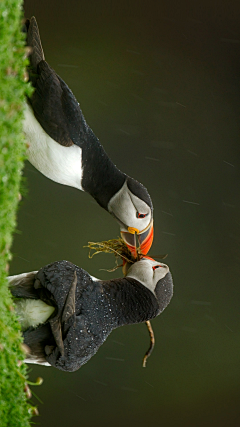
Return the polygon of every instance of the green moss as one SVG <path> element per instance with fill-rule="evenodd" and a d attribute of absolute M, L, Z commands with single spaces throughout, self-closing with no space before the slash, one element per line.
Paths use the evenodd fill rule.
<path fill-rule="evenodd" d="M 12 308 L 12 300 L 8 290 L 6 278 L 8 269 L 8 264 L 11 258 L 10 250 L 13 234 L 16 224 L 16 212 L 20 196 L 19 190 L 26 145 L 22 131 L 24 94 L 32 89 L 25 83 L 25 69 L 27 62 L 25 55 L 24 37 L 21 32 L 22 6 L 22 0 L 0 0 L 0 6 L 0 373 L 0 419 L 1 427 L 10 426 L 18 427 L 29 426 L 30 412 L 30 407 L 26 400 L 26 395 L 24 391 L 26 371 L 26 367 L 23 363 L 20 367 L 18 362 L 24 360 L 24 355 L 21 344 L 22 340 L 18 323 Z"/>

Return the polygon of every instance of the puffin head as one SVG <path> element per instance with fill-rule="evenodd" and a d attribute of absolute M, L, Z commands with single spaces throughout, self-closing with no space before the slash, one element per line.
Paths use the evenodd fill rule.
<path fill-rule="evenodd" d="M 151 199 L 145 187 L 140 183 L 132 178 L 127 177 L 120 190 L 109 200 L 107 209 L 117 220 L 120 224 L 121 236 L 131 252 L 134 258 L 136 258 L 138 254 L 146 255 L 151 247 L 153 239 L 153 207 Z"/>
<path fill-rule="evenodd" d="M 170 272 L 169 267 L 165 264 L 158 262 L 153 259 L 149 257 L 143 257 L 141 260 L 131 265 L 132 266 L 128 269 L 126 277 L 135 279 L 141 283 L 152 292 L 155 296 L 157 300 L 159 305 L 160 313 L 164 310 L 169 303 L 172 297 L 173 293 L 173 283 L 172 276 Z"/>

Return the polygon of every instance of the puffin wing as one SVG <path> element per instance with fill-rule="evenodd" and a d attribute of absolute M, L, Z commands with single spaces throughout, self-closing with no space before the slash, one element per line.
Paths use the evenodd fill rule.
<path fill-rule="evenodd" d="M 61 354 L 59 346 L 56 346 L 50 354 L 46 356 L 46 361 L 51 365 L 61 370 L 71 372 L 78 370 L 81 366 L 89 361 L 91 357 L 95 354 L 106 339 L 108 335 L 102 333 L 100 325 L 99 326 L 99 333 L 95 334 L 91 329 L 91 325 L 83 314 L 76 317 L 75 322 L 70 326 L 66 335 L 63 341 L 64 349 L 64 354 Z"/>
<path fill-rule="evenodd" d="M 80 131 L 82 122 L 85 122 L 78 104 L 74 96 L 68 87 L 49 65 L 46 61 L 42 61 L 38 64 L 37 69 L 39 78 L 36 81 L 35 90 L 29 101 L 37 120 L 48 135 L 57 142 L 62 145 L 68 147 L 79 141 Z"/>
<path fill-rule="evenodd" d="M 98 282 L 94 282 L 89 274 L 82 269 L 67 261 L 61 261 L 46 266 L 37 273 L 36 277 L 46 291 L 50 292 L 51 296 L 54 300 L 56 308 L 55 316 L 49 320 L 50 326 L 54 340 L 54 345 L 46 345 L 45 350 L 46 354 L 45 359 L 49 364 L 61 370 L 70 372 L 78 369 L 92 357 L 106 338 L 106 334 L 103 333 L 101 325 L 92 330 L 91 324 L 95 319 L 89 320 L 89 314 L 91 305 L 95 301 L 97 304 L 97 296 L 99 295 Z"/>

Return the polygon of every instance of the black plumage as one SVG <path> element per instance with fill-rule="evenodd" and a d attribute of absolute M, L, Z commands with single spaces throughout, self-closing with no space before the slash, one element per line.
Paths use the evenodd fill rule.
<path fill-rule="evenodd" d="M 15 298 L 28 298 L 39 299 L 56 308 L 46 323 L 34 328 L 28 328 L 24 333 L 24 342 L 30 347 L 32 354 L 40 363 L 46 361 L 51 365 L 61 370 L 68 371 L 76 371 L 94 355 L 113 329 L 126 324 L 140 323 L 153 318 L 162 312 L 169 302 L 172 296 L 173 288 L 171 275 L 169 271 L 156 285 L 154 293 L 136 279 L 128 277 L 106 281 L 94 280 L 86 271 L 67 261 L 60 261 L 47 265 L 36 273 L 26 273 L 27 283 L 27 290 L 24 286 L 24 278 L 16 283 L 10 281 L 10 289 Z"/>

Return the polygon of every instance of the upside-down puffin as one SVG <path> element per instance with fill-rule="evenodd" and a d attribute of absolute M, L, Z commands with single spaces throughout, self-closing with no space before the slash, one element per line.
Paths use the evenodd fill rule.
<path fill-rule="evenodd" d="M 26 362 L 50 365 L 65 371 L 76 371 L 94 355 L 114 328 L 124 325 L 144 322 L 158 316 L 169 303 L 173 294 L 173 286 L 172 277 L 167 265 L 156 261 L 150 258 L 143 258 L 130 267 L 125 278 L 114 279 L 106 281 L 99 280 L 91 276 L 81 268 L 67 261 L 54 262 L 36 271 L 8 277 L 9 286 L 15 302 L 16 311 L 22 327 L 24 342 L 31 349 Z"/>
<path fill-rule="evenodd" d="M 29 70 L 29 78 L 35 90 L 31 97 L 27 101 L 25 110 L 24 131 L 28 144 L 28 159 L 41 173 L 52 180 L 65 185 L 71 186 L 89 193 L 98 203 L 102 207 L 110 213 L 119 222 L 122 237 L 134 256 L 137 257 L 137 248 L 143 255 L 147 254 L 151 246 L 153 238 L 153 205 L 146 188 L 140 183 L 119 170 L 109 158 L 96 136 L 86 122 L 79 105 L 71 90 L 49 65 L 45 60 L 36 19 L 33 16 L 30 20 L 26 20 L 24 30 L 27 34 L 27 44 L 30 49 L 29 59 L 30 63 Z"/>

